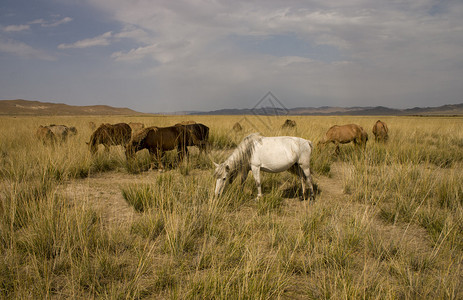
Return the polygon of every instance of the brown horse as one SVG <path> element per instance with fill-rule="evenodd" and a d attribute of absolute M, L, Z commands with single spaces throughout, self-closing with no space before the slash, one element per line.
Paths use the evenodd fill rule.
<path fill-rule="evenodd" d="M 52 124 L 47 126 L 40 126 L 36 132 L 36 136 L 44 143 L 51 143 L 53 144 L 59 142 L 65 142 L 69 136 L 76 135 L 78 130 L 74 127 L 69 127 L 65 125 L 58 125 Z"/>
<path fill-rule="evenodd" d="M 177 150 L 179 162 L 188 154 L 187 144 L 190 138 L 195 142 L 199 144 L 195 136 L 190 133 L 184 126 L 171 126 L 169 127 L 149 127 L 144 129 L 133 137 L 126 146 L 126 155 L 127 159 L 133 158 L 136 152 L 147 148 L 153 158 L 159 161 L 160 169 L 164 169 L 164 164 L 161 162 L 165 151 Z"/>
<path fill-rule="evenodd" d="M 339 152 L 339 144 L 344 144 L 352 142 L 356 145 L 365 147 L 368 140 L 368 135 L 363 128 L 356 124 L 348 124 L 346 125 L 340 125 L 342 126 L 336 125 L 332 126 L 326 133 L 324 139 L 318 143 L 324 145 L 328 143 L 334 143 L 336 146 L 335 154 Z"/>
<path fill-rule="evenodd" d="M 196 122 L 191 120 L 185 120 L 187 121 L 183 121 L 179 123 L 175 124 L 175 126 L 180 125 L 187 125 L 196 124 Z"/>
<path fill-rule="evenodd" d="M 96 125 L 93 121 L 89 121 L 91 122 L 88 122 L 88 126 L 91 130 L 95 130 L 96 129 Z"/>
<path fill-rule="evenodd" d="M 208 143 L 209 135 L 209 128 L 203 124 L 199 123 L 181 124 L 184 122 L 174 125 L 177 126 L 182 126 L 188 131 L 184 131 L 185 133 L 188 132 L 188 136 L 185 137 L 186 146 L 195 146 L 199 148 L 200 152 L 207 152 Z"/>
<path fill-rule="evenodd" d="M 124 123 L 119 123 L 113 125 L 106 123 L 107 124 L 102 124 L 92 133 L 89 144 L 91 153 L 94 154 L 98 151 L 98 146 L 102 143 L 105 147 L 105 151 L 109 151 L 111 145 L 120 145 L 124 146 L 130 141 L 132 130 L 128 124 Z"/>
<path fill-rule="evenodd" d="M 127 124 L 131 127 L 132 131 L 133 134 L 137 132 L 142 130 L 145 127 L 143 123 L 135 122 L 131 122 Z"/>
<path fill-rule="evenodd" d="M 76 135 L 78 130 L 74 127 L 69 127 L 65 125 L 58 125 L 52 124 L 48 126 L 45 126 L 50 129 L 53 133 L 57 141 L 63 142 L 66 141 L 69 136 Z"/>
<path fill-rule="evenodd" d="M 242 125 L 241 127 L 240 123 L 236 122 L 233 126 L 232 128 L 235 132 L 239 132 L 243 130 Z"/>
<path fill-rule="evenodd" d="M 290 120 L 288 118 L 282 126 L 282 129 L 287 128 L 292 128 L 296 127 L 296 122 L 294 120 Z"/>
<path fill-rule="evenodd" d="M 44 126 L 40 125 L 35 134 L 36 137 L 45 144 L 53 144 L 56 140 L 56 138 L 53 132 L 46 126 Z"/>
<path fill-rule="evenodd" d="M 375 137 L 375 141 L 378 142 L 387 142 L 388 138 L 388 128 L 386 124 L 387 123 L 381 122 L 383 121 L 378 120 L 373 127 L 372 131 Z"/>

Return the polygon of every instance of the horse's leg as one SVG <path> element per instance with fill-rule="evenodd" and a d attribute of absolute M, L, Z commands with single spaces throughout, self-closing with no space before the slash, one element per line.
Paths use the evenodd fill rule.
<path fill-rule="evenodd" d="M 204 151 L 205 154 L 207 154 L 207 150 L 206 147 L 207 147 L 205 143 L 201 143 L 201 145 L 200 143 L 198 147 L 199 149 L 199 155 L 202 155 Z"/>
<path fill-rule="evenodd" d="M 208 141 L 206 141 L 205 143 L 204 141 L 203 148 L 204 154 L 205 154 L 207 155 L 210 150 L 210 145 Z"/>
<path fill-rule="evenodd" d="M 155 162 L 157 159 L 157 153 L 155 149 L 150 148 L 148 149 L 150 156 L 150 165 L 149 170 L 150 170 L 154 169 L 155 163 Z"/>
<path fill-rule="evenodd" d="M 299 177 L 301 181 L 302 191 L 302 200 L 305 200 L 306 198 L 306 178 L 301 165 L 297 164 L 295 165 L 296 173 Z"/>
<path fill-rule="evenodd" d="M 261 183 L 260 176 L 260 166 L 251 166 L 251 169 L 254 177 L 258 192 L 257 197 L 258 198 L 262 197 Z"/>
<path fill-rule="evenodd" d="M 340 151 L 339 143 L 337 142 L 335 142 L 336 147 L 335 150 L 335 155 L 338 155 Z"/>
<path fill-rule="evenodd" d="M 186 157 L 187 164 L 189 161 L 189 155 L 188 148 L 185 144 L 184 149 L 184 154 L 183 152 L 184 157 Z"/>
<path fill-rule="evenodd" d="M 306 189 L 305 182 L 305 178 L 304 173 L 299 163 L 295 163 L 293 166 L 288 169 L 288 173 L 289 172 L 294 175 L 299 177 L 301 181 L 302 189 L 302 197 L 301 195 L 302 200 L 305 200 L 305 193 Z"/>
<path fill-rule="evenodd" d="M 315 195 L 313 187 L 313 183 L 310 169 L 310 165 L 306 165 L 308 166 L 301 166 L 301 170 L 303 175 L 301 178 L 303 181 L 303 194 L 305 197 L 305 190 L 304 192 L 305 187 L 304 185 L 308 186 L 309 194 L 310 192 L 309 198 L 310 200 L 314 200 L 315 199 Z"/>
<path fill-rule="evenodd" d="M 187 163 L 188 161 L 188 149 L 186 145 L 181 145 L 179 144 L 177 148 L 178 154 L 178 158 L 180 164 L 186 156 Z"/>
<path fill-rule="evenodd" d="M 164 172 L 165 171 L 165 167 L 163 161 L 163 159 L 164 153 L 162 149 L 157 149 L 156 153 L 158 164 L 158 168 L 160 172 Z"/>

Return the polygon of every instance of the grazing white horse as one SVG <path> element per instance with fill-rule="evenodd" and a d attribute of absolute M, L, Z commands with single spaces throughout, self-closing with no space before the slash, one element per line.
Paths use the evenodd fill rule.
<path fill-rule="evenodd" d="M 257 186 L 258 193 L 257 198 L 262 196 L 260 175 L 260 171 L 275 173 L 282 172 L 287 170 L 292 173 L 297 175 L 301 178 L 303 197 L 304 200 L 307 186 L 310 193 L 310 200 L 315 199 L 310 169 L 310 159 L 313 146 L 311 141 L 296 137 L 285 136 L 273 137 L 264 137 L 257 133 L 254 133 L 244 138 L 243 140 L 225 162 L 218 164 L 214 163 L 216 167 L 215 172 L 216 181 L 215 198 L 222 193 L 227 182 L 232 182 L 239 173 L 241 173 L 241 181 L 243 183 L 251 169 Z"/>

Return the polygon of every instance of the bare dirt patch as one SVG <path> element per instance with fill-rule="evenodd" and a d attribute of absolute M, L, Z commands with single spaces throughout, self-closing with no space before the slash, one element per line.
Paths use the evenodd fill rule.
<path fill-rule="evenodd" d="M 62 191 L 65 196 L 72 201 L 78 201 L 87 204 L 94 209 L 100 212 L 104 220 L 110 223 L 125 223 L 130 224 L 133 219 L 137 217 L 137 214 L 132 207 L 128 205 L 121 192 L 121 188 L 126 184 L 137 182 L 148 182 L 153 179 L 149 173 L 138 175 L 125 174 L 113 171 L 115 172 L 102 173 L 85 179 L 71 181 L 64 186 Z"/>
<path fill-rule="evenodd" d="M 83 179 L 72 180 L 62 186 L 61 191 L 69 200 L 76 201 L 87 204 L 94 209 L 101 212 L 102 216 L 107 222 L 114 223 L 130 223 L 133 219 L 138 217 L 138 213 L 128 204 L 122 195 L 121 190 L 125 185 L 137 183 L 142 184 L 149 184 L 154 182 L 161 173 L 155 170 L 153 170 L 137 174 L 130 174 L 114 171 L 102 173 Z M 339 201 L 344 202 L 343 184 L 342 180 L 346 167 L 341 163 L 337 163 L 332 166 L 331 176 L 329 177 L 314 175 L 314 179 L 321 193 L 317 196 L 316 201 L 326 202 L 327 201 Z M 298 211 L 310 204 L 308 201 L 300 201 L 296 198 L 292 198 L 285 201 L 289 209 Z M 196 170 L 194 174 L 198 173 L 209 172 Z M 214 185 L 213 180 L 210 185 Z M 193 176 L 193 173 L 188 176 Z"/>

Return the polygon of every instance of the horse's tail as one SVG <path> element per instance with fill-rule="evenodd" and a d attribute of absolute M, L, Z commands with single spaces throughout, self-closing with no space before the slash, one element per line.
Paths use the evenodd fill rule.
<path fill-rule="evenodd" d="M 307 140 L 311 150 L 312 153 L 313 151 L 313 143 L 309 140 Z"/>

